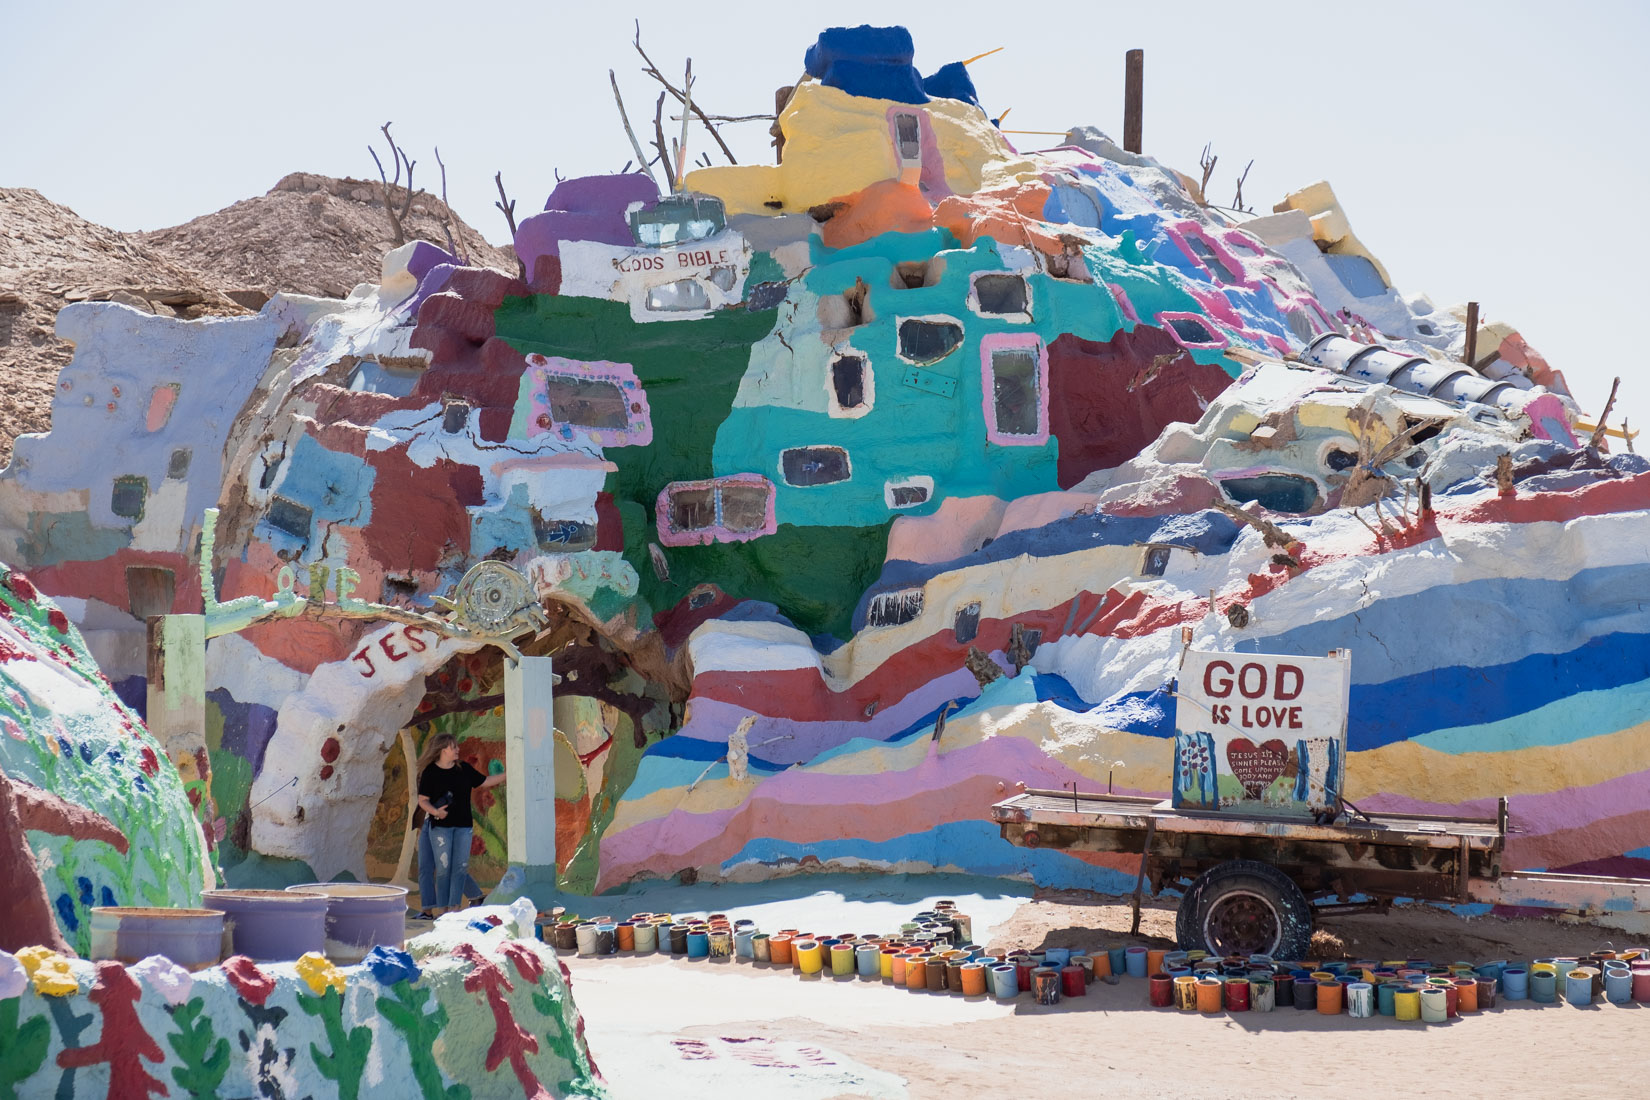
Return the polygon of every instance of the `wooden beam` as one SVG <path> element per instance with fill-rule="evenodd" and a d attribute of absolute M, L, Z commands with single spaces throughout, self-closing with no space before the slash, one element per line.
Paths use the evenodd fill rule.
<path fill-rule="evenodd" d="M 1126 56 L 1124 139 L 1124 150 L 1137 154 L 1142 152 L 1143 84 L 1143 49 L 1128 50 Z"/>
<path fill-rule="evenodd" d="M 1472 366 L 1476 360 L 1477 331 L 1479 316 L 1479 303 L 1474 301 L 1467 304 L 1466 332 L 1463 360 L 1467 365 Z"/>

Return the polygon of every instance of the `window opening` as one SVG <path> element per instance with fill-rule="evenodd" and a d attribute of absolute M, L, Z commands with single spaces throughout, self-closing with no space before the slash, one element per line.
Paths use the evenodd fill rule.
<path fill-rule="evenodd" d="M 422 370 L 388 367 L 375 360 L 369 359 L 361 361 L 351 372 L 345 387 L 351 391 L 377 393 L 400 397 L 408 396 L 413 392 L 421 375 Z"/>
<path fill-rule="evenodd" d="M 1171 548 L 1164 546 L 1147 546 L 1140 572 L 1144 576 L 1164 576 L 1171 556 Z"/>
<path fill-rule="evenodd" d="M 555 422 L 591 428 L 625 429 L 630 426 L 630 401 L 620 386 L 609 381 L 560 375 L 546 377 L 545 387 L 552 417 Z"/>
<path fill-rule="evenodd" d="M 837 329 L 857 327 L 876 319 L 868 303 L 868 285 L 860 278 L 856 278 L 854 287 L 840 294 L 821 296 L 818 309 L 821 327 L 825 329 Z"/>
<path fill-rule="evenodd" d="M 715 602 L 719 594 L 718 590 L 712 586 L 704 586 L 694 590 L 688 598 L 688 606 L 690 610 L 698 610 L 711 605 Z"/>
<path fill-rule="evenodd" d="M 115 515 L 126 519 L 141 520 L 148 493 L 148 478 L 141 476 L 127 475 L 115 478 L 112 488 L 110 506 Z"/>
<path fill-rule="evenodd" d="M 898 154 L 901 161 L 921 163 L 921 127 L 916 114 L 899 113 L 894 116 Z"/>
<path fill-rule="evenodd" d="M 716 524 L 716 494 L 712 487 L 699 488 L 676 490 L 670 494 L 669 516 L 672 527 L 682 531 L 700 530 Z"/>
<path fill-rule="evenodd" d="M 1319 494 L 1316 482 L 1306 476 L 1289 474 L 1261 474 L 1249 477 L 1222 479 L 1220 484 L 1224 492 L 1236 503 L 1258 502 L 1264 507 L 1273 511 L 1297 514 L 1307 512 L 1318 503 Z"/>
<path fill-rule="evenodd" d="M 313 520 L 313 510 L 279 495 L 273 499 L 266 517 L 269 524 L 276 529 L 298 538 L 308 538 Z"/>
<path fill-rule="evenodd" d="M 442 430 L 447 434 L 457 434 L 464 431 L 468 423 L 470 407 L 466 401 L 452 401 L 444 405 L 442 425 Z"/>
<path fill-rule="evenodd" d="M 657 506 L 657 519 L 661 538 L 668 546 L 707 542 L 721 532 L 725 541 L 738 541 L 773 531 L 772 484 L 765 479 L 746 474 L 700 482 L 676 483 L 666 487 Z"/>
<path fill-rule="evenodd" d="M 921 614 L 924 603 L 924 591 L 919 588 L 880 593 L 872 598 L 867 611 L 866 626 L 879 627 L 901 625 L 913 621 Z"/>
<path fill-rule="evenodd" d="M 993 381 L 992 392 L 997 434 L 1035 436 L 1040 434 L 1040 414 L 1039 363 L 1036 348 L 1006 348 L 993 351 L 991 357 Z"/>
<path fill-rule="evenodd" d="M 842 355 L 831 363 L 831 383 L 837 404 L 844 409 L 856 409 L 865 403 L 865 359 L 861 356 Z"/>
<path fill-rule="evenodd" d="M 1233 270 L 1211 245 L 1195 232 L 1188 232 L 1183 238 L 1194 259 L 1201 262 L 1217 279 L 1227 282 L 1243 282 L 1243 276 Z"/>
<path fill-rule="evenodd" d="M 176 588 L 174 571 L 168 568 L 148 566 L 127 566 L 125 571 L 128 591 L 128 604 L 131 615 L 141 621 L 146 621 L 152 616 L 168 614 L 173 606 Z"/>
<path fill-rule="evenodd" d="M 183 480 L 187 475 L 191 460 L 192 452 L 190 448 L 175 448 L 170 455 L 166 477 L 170 480 Z"/>
<path fill-rule="evenodd" d="M 594 525 L 583 521 L 551 518 L 546 519 L 533 510 L 531 516 L 535 539 L 540 547 L 562 553 L 581 551 L 593 548 L 597 540 L 597 531 Z"/>
<path fill-rule="evenodd" d="M 1338 448 L 1331 448 L 1324 457 L 1324 464 L 1330 470 L 1336 472 L 1343 472 L 1352 468 L 1357 465 L 1358 457 L 1355 453 Z"/>
<path fill-rule="evenodd" d="M 930 499 L 931 486 L 921 483 L 910 482 L 901 484 L 890 484 L 889 489 L 889 503 L 892 508 L 908 508 L 926 503 Z"/>
<path fill-rule="evenodd" d="M 899 353 L 903 359 L 918 363 L 932 363 L 944 358 L 960 346 L 963 338 L 963 327 L 955 321 L 932 321 L 913 319 L 907 319 L 900 322 L 898 330 Z"/>
<path fill-rule="evenodd" d="M 630 212 L 629 221 L 634 240 L 639 244 L 654 247 L 665 247 L 707 238 L 722 232 L 725 227 L 725 208 L 720 199 L 700 194 L 677 194 L 661 198 L 652 208 Z"/>
<path fill-rule="evenodd" d="M 646 296 L 645 309 L 656 312 L 686 312 L 710 309 L 710 300 L 704 288 L 694 279 L 684 279 L 651 288 Z"/>
<path fill-rule="evenodd" d="M 764 482 L 760 485 L 740 484 L 728 484 L 720 487 L 721 525 L 731 531 L 743 533 L 760 531 L 765 527 L 772 488 Z"/>
<path fill-rule="evenodd" d="M 1187 318 L 1175 318 L 1167 321 L 1171 328 L 1188 343 L 1214 343 L 1216 338 L 1203 324 L 1195 320 Z"/>
<path fill-rule="evenodd" d="M 801 487 L 829 484 L 848 480 L 851 475 L 848 453 L 843 448 L 832 446 L 815 446 L 788 449 L 781 451 L 781 469 L 786 484 Z"/>
<path fill-rule="evenodd" d="M 1026 281 L 1020 275 L 1002 274 L 980 275 L 975 281 L 975 290 L 981 313 L 999 315 L 1028 313 L 1028 297 Z"/>
<path fill-rule="evenodd" d="M 977 636 L 981 610 L 981 603 L 976 601 L 959 608 L 955 614 L 953 630 L 956 643 L 960 645 L 972 642 Z"/>

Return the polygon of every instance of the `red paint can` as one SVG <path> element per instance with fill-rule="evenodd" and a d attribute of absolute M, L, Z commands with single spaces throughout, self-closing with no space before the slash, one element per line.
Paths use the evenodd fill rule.
<path fill-rule="evenodd" d="M 1446 1001 L 1446 1018 L 1454 1018 L 1459 1016 L 1459 990 L 1453 983 L 1445 987 Z"/>
<path fill-rule="evenodd" d="M 1086 978 L 1082 967 L 1077 965 L 1068 965 L 1061 969 L 1062 992 L 1065 997 L 1080 997 L 1086 994 Z"/>
<path fill-rule="evenodd" d="M 1155 1007 L 1168 1007 L 1174 1004 L 1173 980 L 1171 976 L 1159 973 L 1151 975 L 1149 979 L 1149 1003 Z"/>
<path fill-rule="evenodd" d="M 1234 978 L 1227 979 L 1225 986 L 1225 1008 L 1231 1012 L 1250 1011 L 1250 985 L 1247 978 Z"/>
<path fill-rule="evenodd" d="M 1037 966 L 1031 958 L 1022 956 L 1013 959 L 1016 970 L 1018 986 L 1021 990 L 1030 990 L 1032 986 L 1032 972 Z"/>

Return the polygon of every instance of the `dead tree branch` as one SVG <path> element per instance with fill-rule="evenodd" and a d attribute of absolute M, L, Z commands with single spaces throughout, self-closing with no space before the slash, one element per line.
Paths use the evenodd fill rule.
<path fill-rule="evenodd" d="M 1596 450 L 1603 443 L 1606 433 L 1607 419 L 1614 406 L 1619 388 L 1620 380 L 1619 376 L 1614 378 L 1609 396 L 1603 411 L 1589 440 L 1589 447 Z"/>
<path fill-rule="evenodd" d="M 394 179 L 389 178 L 374 147 L 369 143 L 369 152 L 377 165 L 381 180 L 381 194 L 384 207 L 391 226 L 394 246 L 399 247 L 406 243 L 404 221 L 410 211 L 414 191 L 412 186 L 414 162 L 396 143 L 390 133 L 391 122 L 387 122 L 380 128 L 389 144 L 394 170 Z M 403 164 L 406 169 L 405 199 L 399 212 L 394 208 L 393 191 L 401 184 L 401 176 Z"/>
<path fill-rule="evenodd" d="M 674 183 L 676 176 L 666 143 L 662 125 L 663 117 L 663 106 L 666 96 L 666 92 L 661 92 L 656 103 L 655 118 L 655 135 L 654 146 L 658 152 L 658 160 L 670 185 L 670 190 L 675 191 Z"/>
<path fill-rule="evenodd" d="M 1218 159 L 1218 155 L 1212 155 L 1212 143 L 1208 143 L 1200 156 L 1199 164 L 1202 169 L 1202 176 L 1199 188 L 1207 202 L 1207 187 Z"/>
<path fill-rule="evenodd" d="M 653 177 L 648 158 L 634 132 L 621 96 L 614 72 L 610 69 L 609 74 L 612 88 L 626 134 L 630 141 L 641 169 L 652 181 Z M 655 186 L 658 181 L 654 180 Z"/>
<path fill-rule="evenodd" d="M 1243 204 L 1242 191 L 1242 187 L 1254 162 L 1252 158 L 1237 181 L 1234 202 L 1234 209 L 1240 212 L 1248 212 Z"/>
<path fill-rule="evenodd" d="M 1215 500 L 1214 507 L 1238 522 L 1253 527 L 1262 534 L 1264 545 L 1285 550 L 1297 541 L 1271 521 L 1257 517 L 1225 501 Z"/>
<path fill-rule="evenodd" d="M 495 174 L 495 181 L 500 197 L 494 204 L 505 217 L 510 230 L 512 245 L 517 232 L 517 224 L 514 216 L 515 200 L 508 198 L 502 183 L 502 172 L 498 170 Z M 517 258 L 518 275 L 525 281 L 527 275 L 524 264 L 518 253 Z"/>
<path fill-rule="evenodd" d="M 437 146 L 434 150 L 441 176 L 442 224 L 449 253 L 460 260 L 464 265 L 468 266 L 468 258 L 461 250 L 456 238 L 452 224 L 452 213 L 448 199 L 445 167 Z"/>
<path fill-rule="evenodd" d="M 692 103 L 688 94 L 672 85 L 654 63 L 641 44 L 639 18 L 635 23 L 636 36 L 632 44 L 647 66 L 643 72 L 658 81 L 684 108 L 684 124 L 688 115 L 697 117 L 709 132 L 731 164 L 737 164 L 737 160 L 718 132 L 710 117 L 699 107 Z M 685 125 L 683 142 L 685 147 Z M 688 68 L 691 72 L 691 61 Z"/>

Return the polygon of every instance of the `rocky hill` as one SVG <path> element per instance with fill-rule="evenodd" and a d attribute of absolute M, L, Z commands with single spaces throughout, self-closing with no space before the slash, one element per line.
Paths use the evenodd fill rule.
<path fill-rule="evenodd" d="M 52 392 L 60 369 L 72 358 L 73 346 L 55 335 L 55 315 L 64 306 L 77 301 L 115 301 L 156 314 L 187 319 L 255 311 L 276 291 L 342 297 L 361 281 L 377 281 L 383 252 L 394 244 L 376 183 L 294 172 L 266 193 L 175 227 L 144 233 L 124 233 L 91 222 L 29 188 L 0 188 L 0 469 L 8 462 L 17 435 L 49 430 Z M 511 270 L 516 266 L 511 251 L 490 245 L 455 214 L 451 220 L 455 241 L 473 265 Z M 447 245 L 440 199 L 418 192 L 403 227 L 406 237 Z"/>

